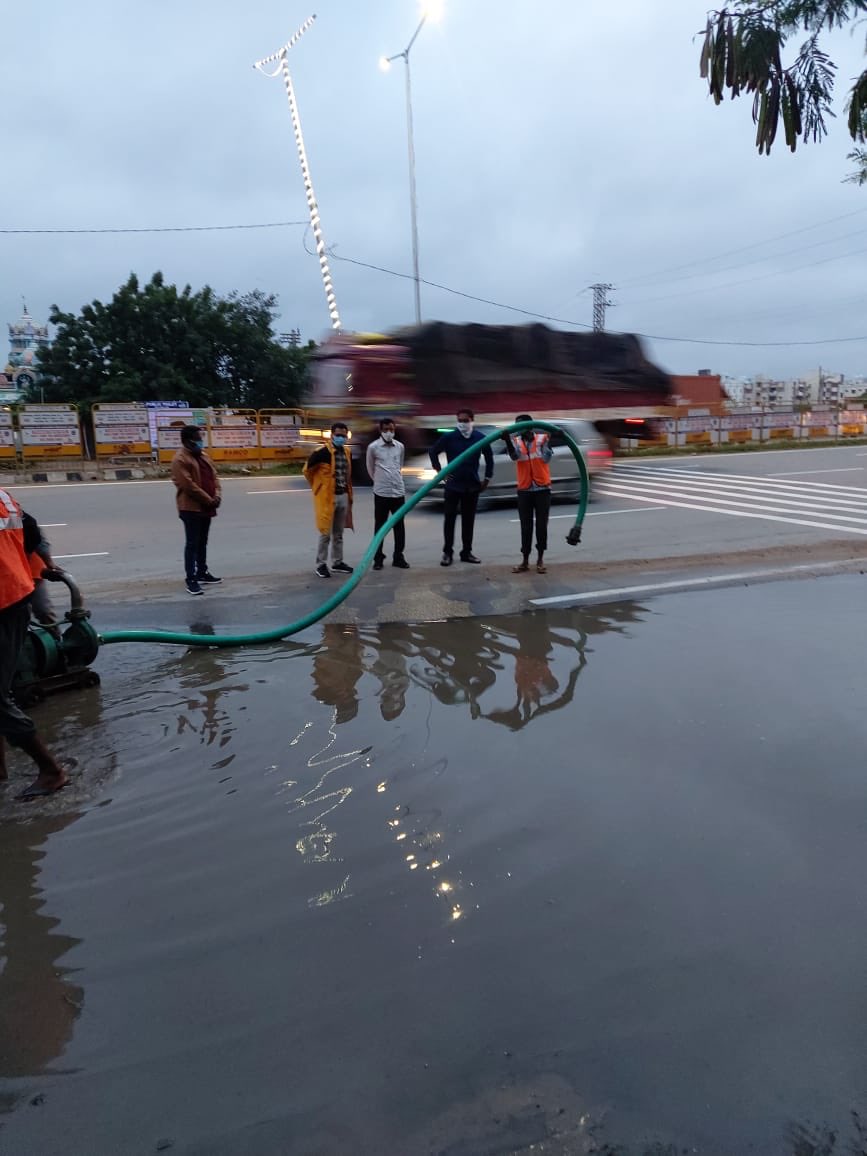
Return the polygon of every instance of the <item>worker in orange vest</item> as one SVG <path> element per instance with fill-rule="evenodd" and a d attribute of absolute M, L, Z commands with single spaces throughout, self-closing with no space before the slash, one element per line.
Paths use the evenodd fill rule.
<path fill-rule="evenodd" d="M 15 703 L 11 690 L 18 660 L 24 644 L 31 613 L 30 604 L 34 583 L 24 547 L 23 518 L 21 508 L 6 490 L 0 488 L 0 784 L 8 778 L 5 748 L 5 741 L 23 751 L 35 762 L 38 772 L 35 780 L 18 798 L 30 800 L 51 795 L 65 787 L 69 779 L 66 770 L 40 739 L 33 722 Z"/>
<path fill-rule="evenodd" d="M 514 573 L 528 572 L 535 520 L 537 555 L 536 571 L 541 574 L 545 573 L 544 554 L 547 549 L 547 535 L 551 498 L 551 479 L 549 463 L 553 454 L 548 433 L 528 429 L 518 434 L 504 437 L 507 451 L 517 467 L 517 494 L 520 525 L 522 562 L 513 568 Z M 531 415 L 523 414 L 516 417 L 515 422 L 532 421 Z"/>

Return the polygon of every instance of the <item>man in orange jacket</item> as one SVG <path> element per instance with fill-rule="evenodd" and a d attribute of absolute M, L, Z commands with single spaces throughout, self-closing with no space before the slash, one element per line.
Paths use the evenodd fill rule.
<path fill-rule="evenodd" d="M 19 657 L 24 644 L 30 617 L 30 604 L 34 583 L 24 548 L 23 518 L 21 508 L 6 490 L 0 489 L 0 784 L 8 778 L 5 748 L 5 742 L 20 749 L 34 761 L 38 771 L 36 779 L 19 797 L 23 799 L 33 799 L 52 795 L 66 786 L 68 779 L 66 771 L 38 736 L 33 722 L 17 705 L 12 697 L 11 688 Z"/>
<path fill-rule="evenodd" d="M 553 454 L 548 434 L 530 428 L 518 434 L 505 437 L 507 451 L 517 467 L 517 494 L 520 525 L 522 562 L 513 568 L 514 573 L 528 572 L 533 539 L 534 519 L 535 523 L 537 553 L 537 573 L 545 573 L 544 554 L 547 549 L 548 522 L 551 503 L 551 479 L 549 463 Z M 529 414 L 521 414 L 515 418 L 516 423 L 533 420 Z"/>

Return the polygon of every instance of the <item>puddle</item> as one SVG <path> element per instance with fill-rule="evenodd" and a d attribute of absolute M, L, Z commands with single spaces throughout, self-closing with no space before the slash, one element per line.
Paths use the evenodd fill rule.
<path fill-rule="evenodd" d="M 531 1151 L 668 1156 L 668 1152 L 825 1154 L 859 1152 L 865 1049 L 860 1018 L 867 933 L 857 915 L 865 866 L 861 680 L 863 583 L 847 578 L 495 619 L 358 629 L 330 624 L 300 642 L 241 652 L 107 647 L 100 656 L 101 688 L 52 700 L 35 709 L 44 737 L 83 766 L 77 787 L 36 812 L 6 802 L 0 842 L 0 1151 L 117 1156 L 149 1152 L 487 1154 Z"/>

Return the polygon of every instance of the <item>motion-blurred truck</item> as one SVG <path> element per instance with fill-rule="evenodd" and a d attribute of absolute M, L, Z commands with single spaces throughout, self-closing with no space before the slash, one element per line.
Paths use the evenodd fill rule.
<path fill-rule="evenodd" d="M 311 426 L 326 430 L 334 420 L 346 420 L 352 428 L 353 463 L 358 480 L 367 480 L 363 462 L 367 443 L 376 435 L 379 418 L 394 417 L 409 453 L 425 452 L 443 429 L 454 427 L 456 410 L 465 405 L 474 410 L 478 424 L 503 427 L 524 411 L 547 421 L 588 419 L 611 444 L 619 438 L 649 439 L 655 436 L 658 416 L 671 401 L 672 383 L 668 375 L 645 357 L 639 338 L 629 334 L 561 332 L 540 324 L 502 326 L 433 322 L 384 334 L 340 334 L 330 338 L 313 353 L 311 367 L 312 387 L 305 404 Z"/>

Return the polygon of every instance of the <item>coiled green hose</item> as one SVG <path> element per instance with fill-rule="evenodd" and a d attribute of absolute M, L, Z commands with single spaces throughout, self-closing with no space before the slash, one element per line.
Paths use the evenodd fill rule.
<path fill-rule="evenodd" d="M 544 421 L 524 421 L 493 432 L 464 451 L 424 485 L 394 513 L 375 535 L 353 573 L 341 587 L 317 609 L 286 625 L 262 632 L 240 635 L 210 635 L 154 630 L 131 630 L 111 631 L 99 636 L 100 644 L 126 643 L 157 643 L 209 647 L 229 647 L 269 643 L 289 637 L 309 627 L 325 617 L 348 597 L 359 583 L 372 562 L 379 546 L 398 521 L 404 517 L 451 472 L 481 449 L 508 434 L 530 429 L 539 429 L 562 434 L 577 462 L 581 481 L 581 494 L 575 522 L 566 538 L 572 545 L 577 544 L 586 511 L 589 491 L 589 476 L 581 450 L 572 437 L 558 426 Z"/>

